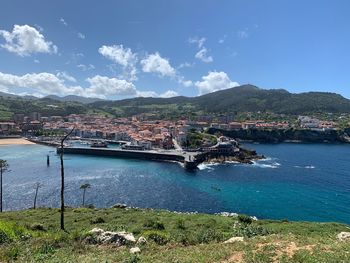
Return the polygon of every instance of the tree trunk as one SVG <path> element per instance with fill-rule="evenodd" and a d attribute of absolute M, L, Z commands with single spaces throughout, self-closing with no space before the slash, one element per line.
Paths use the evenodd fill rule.
<path fill-rule="evenodd" d="M 36 209 L 36 204 L 38 191 L 39 185 L 36 187 L 36 189 L 34 201 L 33 209 Z"/>
<path fill-rule="evenodd" d="M 60 192 L 61 198 L 61 203 L 60 220 L 60 224 L 61 230 L 65 230 L 64 223 L 64 206 L 65 208 L 64 199 L 64 163 L 63 159 L 64 153 L 64 142 L 70 135 L 74 130 L 74 127 L 61 141 L 61 150 L 60 154 L 61 172 L 61 194 Z"/>
<path fill-rule="evenodd" d="M 84 187 L 83 192 L 83 208 L 85 205 L 85 194 L 86 190 Z"/>
<path fill-rule="evenodd" d="M 63 152 L 64 146 L 63 148 L 64 138 L 61 142 L 61 151 L 60 155 L 61 171 L 61 194 L 60 192 L 61 199 L 61 203 L 60 220 L 60 224 L 61 230 L 65 230 L 64 225 L 64 167 L 63 156 Z"/>
<path fill-rule="evenodd" d="M 0 212 L 4 211 L 3 210 L 3 168 L 1 165 L 0 170 Z"/>

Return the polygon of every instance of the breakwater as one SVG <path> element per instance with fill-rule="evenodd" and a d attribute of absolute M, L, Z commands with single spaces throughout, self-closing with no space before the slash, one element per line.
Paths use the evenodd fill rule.
<path fill-rule="evenodd" d="M 174 151 L 167 153 L 164 152 L 148 151 L 126 150 L 122 149 L 110 149 L 75 147 L 64 147 L 64 154 L 77 154 L 86 155 L 103 156 L 123 158 L 143 159 L 147 160 L 160 161 L 165 161 L 178 162 L 183 163 L 186 169 L 195 169 L 200 162 L 196 160 L 197 153 L 185 154 L 179 153 Z M 57 153 L 60 154 L 61 152 L 61 148 L 57 148 Z"/>

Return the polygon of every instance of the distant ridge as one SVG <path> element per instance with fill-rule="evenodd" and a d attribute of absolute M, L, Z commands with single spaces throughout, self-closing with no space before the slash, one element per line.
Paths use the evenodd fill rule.
<path fill-rule="evenodd" d="M 101 101 L 103 99 L 95 98 L 91 98 L 79 96 L 73 95 L 69 95 L 62 97 L 55 95 L 49 95 L 43 98 L 45 98 L 53 99 L 53 100 L 65 102 L 79 102 L 85 104 L 87 104 L 92 103 L 97 101 Z"/>
<path fill-rule="evenodd" d="M 45 115 L 65 115 L 73 113 L 95 113 L 112 116 L 130 116 L 142 113 L 151 113 L 162 118 L 177 118 L 185 116 L 191 116 L 213 114 L 235 114 L 239 112 L 271 112 L 290 115 L 311 114 L 316 112 L 339 113 L 350 113 L 350 101 L 338 94 L 327 92 L 310 92 L 295 94 L 282 89 L 261 89 L 253 85 L 243 85 L 195 97 L 188 97 L 180 96 L 169 98 L 164 98 L 142 97 L 119 100 L 103 100 L 95 98 L 88 98 L 72 95 L 61 97 L 53 95 L 47 96 L 43 98 L 25 97 L 4 93 L 0 93 L 0 120 L 2 115 L 8 118 L 14 113 L 42 112 Z"/>
<path fill-rule="evenodd" d="M 111 107 L 127 107 L 129 111 L 132 110 L 137 113 L 140 109 L 150 105 L 166 105 L 175 104 L 179 106 L 191 105 L 197 110 L 209 113 L 246 112 L 267 111 L 284 114 L 298 114 L 314 112 L 329 112 L 336 113 L 343 112 L 350 113 L 350 101 L 338 94 L 326 92 L 309 92 L 297 94 L 291 93 L 283 89 L 261 89 L 253 85 L 243 85 L 210 93 L 195 97 L 185 97 L 181 96 L 169 98 L 139 98 L 127 99 L 116 101 L 100 101 L 90 104 L 96 107 L 107 109 Z"/>

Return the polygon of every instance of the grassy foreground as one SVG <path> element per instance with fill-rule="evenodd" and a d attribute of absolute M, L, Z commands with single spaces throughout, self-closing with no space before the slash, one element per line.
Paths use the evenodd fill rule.
<path fill-rule="evenodd" d="M 179 214 L 156 210 L 112 208 L 106 209 L 68 208 L 66 212 L 66 224 L 67 232 L 59 231 L 59 209 L 42 209 L 0 213 L 0 262 L 154 262 L 350 262 L 350 242 L 338 241 L 336 235 L 342 231 L 350 231 L 349 226 L 336 223 L 319 223 L 276 221 L 264 220 L 252 221 L 246 216 L 234 217 L 227 217 L 215 215 L 199 214 Z M 143 236 L 147 238 L 147 243 L 139 246 L 142 251 L 139 255 L 131 255 L 128 246 L 118 247 L 110 245 L 95 245 L 87 244 L 84 240 L 88 231 L 95 227 L 107 230 L 132 232 L 136 237 Z M 222 242 L 234 236 L 244 236 L 244 241 L 227 244 Z"/>

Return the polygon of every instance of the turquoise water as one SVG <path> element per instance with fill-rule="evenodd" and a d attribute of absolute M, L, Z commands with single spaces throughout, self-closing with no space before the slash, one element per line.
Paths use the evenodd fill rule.
<path fill-rule="evenodd" d="M 300 220 L 350 222 L 350 145 L 306 144 L 284 144 L 250 144 L 246 146 L 255 149 L 269 158 L 251 165 L 234 164 L 216 165 L 201 165 L 197 172 L 186 172 L 179 164 L 88 156 L 65 155 L 66 177 L 66 204 L 72 206 L 80 206 L 83 192 L 78 188 L 84 183 L 90 183 L 93 187 L 87 191 L 86 202 L 99 207 L 108 207 L 116 203 L 125 203 L 131 206 L 159 208 L 180 211 L 195 211 L 213 213 L 224 211 L 249 214 L 262 218 Z M 34 183 L 39 182 L 44 185 L 39 191 L 38 206 L 58 206 L 60 181 L 59 159 L 53 148 L 37 145 L 0 146 L 0 158 L 8 160 L 11 170 L 4 175 L 4 206 L 6 210 L 22 209 L 31 207 L 34 195 Z M 51 155 L 51 167 L 46 166 L 46 154 Z"/>

